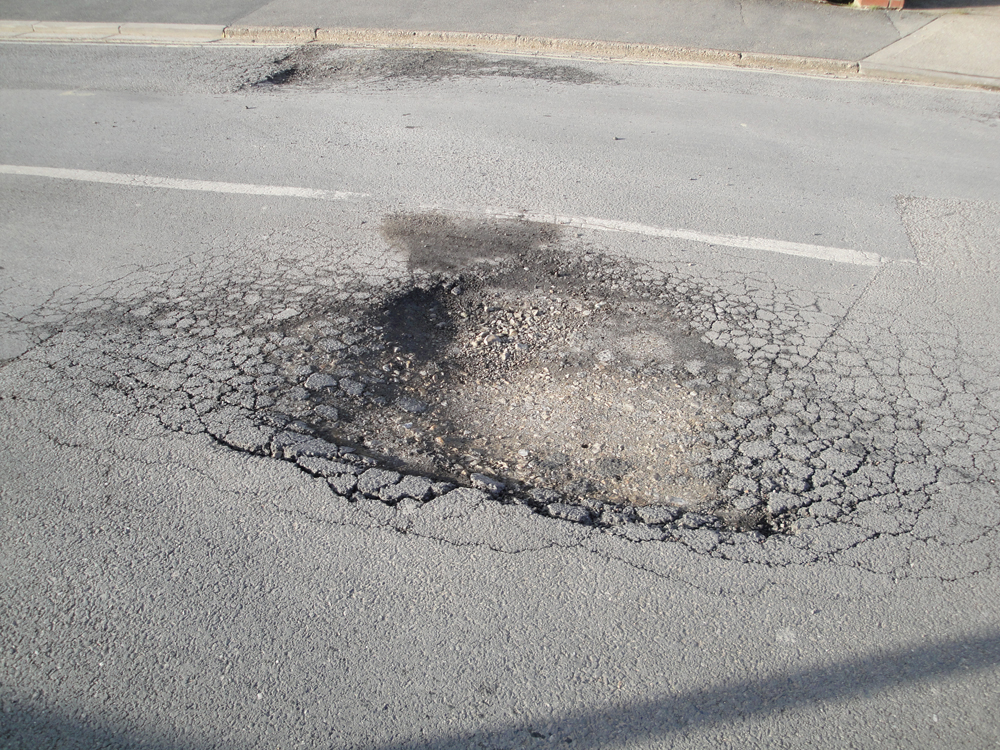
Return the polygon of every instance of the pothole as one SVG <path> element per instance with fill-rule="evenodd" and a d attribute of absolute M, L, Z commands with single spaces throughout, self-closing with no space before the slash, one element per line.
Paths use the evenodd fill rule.
<path fill-rule="evenodd" d="M 501 502 L 526 504 L 539 513 L 613 529 L 639 541 L 674 539 L 704 553 L 739 538 L 744 559 L 756 559 L 757 532 L 799 535 L 836 523 L 835 549 L 846 550 L 877 533 L 904 533 L 887 508 L 927 508 L 927 488 L 953 476 L 922 441 L 929 435 L 927 417 L 893 395 L 858 397 L 851 383 L 866 382 L 867 360 L 834 333 L 852 297 L 781 288 L 762 275 L 714 275 L 681 259 L 657 270 L 603 253 L 598 239 L 543 224 L 411 214 L 386 218 L 377 252 L 347 243 L 330 247 L 338 228 L 313 223 L 251 241 L 235 254 L 228 241 L 185 264 L 139 269 L 103 287 L 61 297 L 19 321 L 40 343 L 3 370 L 24 372 L 35 392 L 87 394 L 110 413 L 152 414 L 171 430 L 208 434 L 232 449 L 294 461 L 349 500 L 386 503 L 402 519 L 434 497 L 477 487 Z M 836 376 L 845 367 L 861 382 Z M 960 481 L 976 479 L 964 468 Z"/>
<path fill-rule="evenodd" d="M 663 280 L 643 282 L 620 260 L 589 253 L 578 256 L 559 249 L 553 227 L 521 222 L 477 222 L 432 215 L 391 216 L 382 227 L 387 240 L 407 255 L 414 281 L 368 309 L 362 320 L 346 315 L 312 319 L 289 330 L 275 353 L 285 377 L 304 384 L 284 395 L 276 408 L 306 423 L 333 443 L 348 444 L 393 468 L 461 482 L 495 480 L 511 491 L 598 508 L 606 504 L 714 510 L 720 481 L 729 478 L 710 463 L 706 427 L 730 409 L 725 389 L 739 365 L 730 352 L 707 344 L 671 316 L 661 300 L 670 294 Z"/>
<path fill-rule="evenodd" d="M 368 87 L 381 85 L 396 86 L 412 83 L 433 83 L 454 78 L 515 78 L 565 84 L 590 84 L 603 80 L 601 76 L 578 67 L 544 61 L 437 50 L 360 49 L 310 43 L 272 61 L 272 72 L 248 85 L 257 89 L 277 86 L 311 88 L 340 84 L 363 83 Z"/>
<path fill-rule="evenodd" d="M 255 86 L 278 86 L 290 83 L 296 76 L 299 72 L 298 67 L 293 65 L 282 69 L 268 75 L 264 78 L 252 85 Z"/>

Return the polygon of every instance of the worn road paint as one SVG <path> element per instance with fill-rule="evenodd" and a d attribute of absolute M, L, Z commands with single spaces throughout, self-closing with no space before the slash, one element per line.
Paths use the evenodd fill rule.
<path fill-rule="evenodd" d="M 330 200 L 345 200 L 367 197 L 367 194 L 342 191 L 334 191 L 295 187 L 246 184 L 200 180 L 192 180 L 85 170 L 40 167 L 0 164 L 0 173 L 120 185 L 134 187 L 160 188 L 237 194 L 291 197 Z"/>
<path fill-rule="evenodd" d="M 551 223 L 579 228 L 637 234 L 654 237 L 673 238 L 713 245 L 770 252 L 862 266 L 878 266 L 887 260 L 875 253 L 850 249 L 791 242 L 771 239 L 731 235 L 714 235 L 691 230 L 667 228 L 599 218 L 507 210 L 481 210 L 427 207 L 428 209 L 466 215 L 472 214 L 499 219 L 513 219 L 537 222 Z"/>

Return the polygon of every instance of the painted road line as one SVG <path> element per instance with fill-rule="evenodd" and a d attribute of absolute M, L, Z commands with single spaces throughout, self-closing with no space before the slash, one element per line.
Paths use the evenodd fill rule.
<path fill-rule="evenodd" d="M 877 253 L 841 248 L 735 235 L 716 235 L 690 230 L 659 227 L 635 223 L 589 217 L 507 210 L 482 210 L 426 207 L 431 210 L 468 215 L 486 216 L 497 219 L 507 219 L 556 224 L 578 228 L 635 234 L 653 237 L 680 239 L 712 245 L 769 252 L 861 266 L 877 266 L 887 261 Z"/>
<path fill-rule="evenodd" d="M 0 174 L 41 177 L 136 187 L 156 188 L 252 195 L 257 195 L 304 198 L 326 200 L 345 200 L 369 197 L 366 194 L 343 191 L 334 191 L 297 187 L 262 185 L 183 179 L 83 170 L 0 164 Z"/>
<path fill-rule="evenodd" d="M 878 254 L 858 250 L 735 235 L 716 235 L 690 230 L 659 227 L 630 222 L 556 214 L 507 210 L 481 210 L 424 206 L 425 210 L 554 224 L 593 230 L 637 234 L 645 236 L 678 239 L 712 245 L 768 252 L 862 266 L 877 266 L 887 261 Z M 83 170 L 0 164 L 0 174 L 31 176 L 138 187 L 329 200 L 344 200 L 364 198 L 369 194 L 307 188 L 193 180 Z"/>

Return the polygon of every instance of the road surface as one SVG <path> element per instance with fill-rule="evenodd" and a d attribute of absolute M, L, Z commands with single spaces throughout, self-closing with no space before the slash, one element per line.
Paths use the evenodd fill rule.
<path fill-rule="evenodd" d="M 997 94 L 690 67 L 631 66 L 445 53 L 310 48 L 5 45 L 0 49 L 0 434 L 1 710 L 4 747 L 635 747 L 802 746 L 985 747 L 1000 744 L 997 464 L 1000 186 Z"/>

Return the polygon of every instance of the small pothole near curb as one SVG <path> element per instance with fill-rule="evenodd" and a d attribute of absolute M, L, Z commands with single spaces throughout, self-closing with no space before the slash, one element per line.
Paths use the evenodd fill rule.
<path fill-rule="evenodd" d="M 272 61 L 271 71 L 258 80 L 247 82 L 250 88 L 259 90 L 276 87 L 313 89 L 331 86 L 363 83 L 367 86 L 397 86 L 434 83 L 455 78 L 516 78 L 562 84 L 589 84 L 605 80 L 602 76 L 578 66 L 547 61 L 443 50 L 379 49 L 354 48 L 312 43 L 294 49 Z"/>

